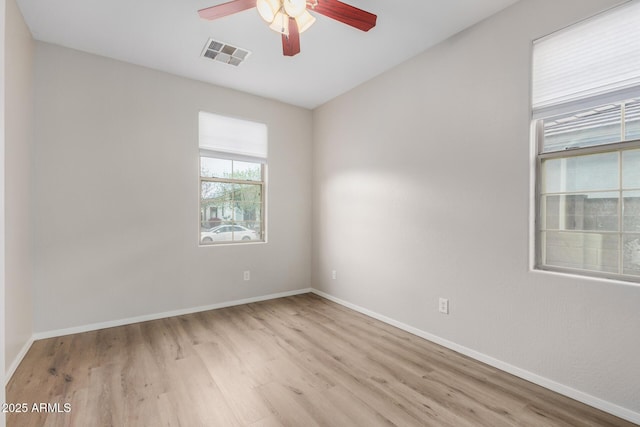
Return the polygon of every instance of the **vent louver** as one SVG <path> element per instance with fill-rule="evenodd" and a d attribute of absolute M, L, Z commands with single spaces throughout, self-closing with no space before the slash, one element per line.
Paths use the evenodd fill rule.
<path fill-rule="evenodd" d="M 247 59 L 250 53 L 248 50 L 242 49 L 225 43 L 220 41 L 209 39 L 206 44 L 202 53 L 202 57 L 235 66 L 238 66 Z"/>

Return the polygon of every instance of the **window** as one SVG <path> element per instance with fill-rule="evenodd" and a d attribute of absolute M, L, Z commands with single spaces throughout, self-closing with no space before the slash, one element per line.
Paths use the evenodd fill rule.
<path fill-rule="evenodd" d="M 640 24 L 640 2 L 632 2 L 534 42 L 533 57 L 532 107 L 537 153 L 536 172 L 536 268 L 635 281 L 640 281 Z"/>
<path fill-rule="evenodd" d="M 201 112 L 199 116 L 200 178 L 200 228 L 199 237 L 201 245 L 208 245 L 265 241 L 265 190 L 267 154 L 267 125 Z"/>

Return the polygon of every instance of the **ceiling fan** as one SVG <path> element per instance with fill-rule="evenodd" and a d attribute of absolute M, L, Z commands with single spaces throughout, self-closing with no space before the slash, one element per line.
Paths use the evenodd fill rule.
<path fill-rule="evenodd" d="M 341 2 L 337 0 L 233 0 L 222 4 L 202 9 L 198 11 L 201 18 L 211 20 L 220 18 L 255 7 L 257 8 L 260 15 L 268 24 L 271 29 L 281 34 L 284 56 L 294 56 L 300 52 L 300 33 L 304 32 L 317 20 L 309 11 L 318 13 L 363 31 L 368 31 L 376 25 L 377 16 L 368 12 Z"/>

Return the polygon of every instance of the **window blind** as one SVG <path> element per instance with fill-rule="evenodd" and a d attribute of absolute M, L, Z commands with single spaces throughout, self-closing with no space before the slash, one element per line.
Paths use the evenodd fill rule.
<path fill-rule="evenodd" d="M 533 47 L 532 105 L 534 118 L 538 118 L 573 111 L 640 96 L 640 1 L 634 0 L 619 7 L 535 41 Z"/>
<path fill-rule="evenodd" d="M 267 126 L 263 124 L 204 112 L 199 112 L 199 142 L 200 152 L 202 156 L 223 158 L 234 160 L 266 163 L 267 155 Z"/>

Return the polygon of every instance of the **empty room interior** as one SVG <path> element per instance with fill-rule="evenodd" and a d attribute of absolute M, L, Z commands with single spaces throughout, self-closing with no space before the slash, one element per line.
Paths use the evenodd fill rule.
<path fill-rule="evenodd" d="M 640 423 L 640 1 L 600 0 L 313 0 L 70 1 L 0 0 L 1 144 L 1 364 L 4 369 L 2 426 L 632 426 Z"/>

